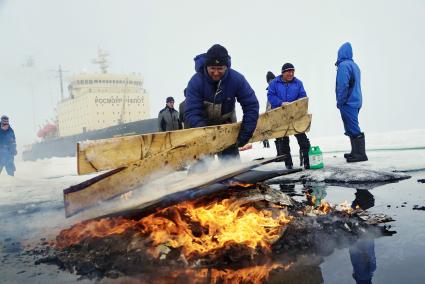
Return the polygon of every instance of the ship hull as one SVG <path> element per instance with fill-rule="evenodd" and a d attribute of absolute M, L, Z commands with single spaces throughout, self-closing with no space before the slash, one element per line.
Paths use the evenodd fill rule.
<path fill-rule="evenodd" d="M 150 133 L 159 131 L 158 130 L 157 118 L 152 119 L 148 119 L 114 126 L 94 131 L 82 133 L 80 134 L 52 139 L 32 144 L 30 150 L 25 150 L 22 154 L 22 159 L 25 161 L 32 161 L 40 159 L 55 157 L 71 157 L 76 156 L 77 142 L 88 140 L 95 140 L 115 137 Z"/>

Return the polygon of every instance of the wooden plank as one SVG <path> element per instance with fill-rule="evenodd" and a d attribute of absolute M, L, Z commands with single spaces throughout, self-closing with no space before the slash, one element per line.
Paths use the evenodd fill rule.
<path fill-rule="evenodd" d="M 97 203 L 111 198 L 127 192 L 152 178 L 169 173 L 182 167 L 188 162 L 200 159 L 203 156 L 217 153 L 225 149 L 235 143 L 239 130 L 240 124 L 232 124 L 228 125 L 221 125 L 214 127 L 212 132 L 210 126 L 208 131 L 202 132 L 203 128 L 196 128 L 198 136 L 192 136 L 185 143 L 150 156 L 144 159 L 136 161 L 121 168 L 112 174 L 106 173 L 102 178 L 96 177 L 94 182 L 87 181 L 64 191 L 64 199 L 66 216 L 70 216 L 80 211 Z M 261 131 L 256 130 L 251 142 L 261 141 L 266 138 L 274 138 L 298 133 L 308 131 L 311 123 L 311 115 L 304 115 L 303 117 L 291 122 L 286 125 L 271 123 L 276 128 L 266 127 Z"/>
<path fill-rule="evenodd" d="M 83 142 L 78 143 L 77 151 L 78 169 L 78 174 L 84 174 L 121 167 L 174 148 L 183 147 L 188 143 L 193 140 L 209 139 L 213 148 L 215 143 L 220 148 L 223 135 L 230 141 L 226 141 L 226 145 L 234 144 L 240 128 L 240 122 L 238 123 L 173 131 L 147 134 L 91 141 Z M 256 130 L 250 142 L 279 137 L 275 135 L 285 136 L 294 134 L 291 130 L 298 130 L 299 133 L 307 131 L 304 123 L 307 118 L 305 116 L 308 110 L 308 98 L 304 98 L 260 115 L 258 120 Z M 298 125 L 294 125 L 294 121 L 297 121 Z M 294 129 L 289 128 L 295 126 Z"/>

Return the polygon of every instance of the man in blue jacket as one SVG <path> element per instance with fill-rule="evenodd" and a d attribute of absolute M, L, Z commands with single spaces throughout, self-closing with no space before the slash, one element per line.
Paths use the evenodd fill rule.
<path fill-rule="evenodd" d="M 2 115 L 0 125 L 1 125 L 0 134 L 0 174 L 5 166 L 6 171 L 9 176 L 14 176 L 15 168 L 14 161 L 14 157 L 17 153 L 16 148 L 16 142 L 15 135 L 13 130 L 9 124 L 9 119 L 6 115 Z"/>
<path fill-rule="evenodd" d="M 272 109 L 276 108 L 288 103 L 298 100 L 307 96 L 301 81 L 294 76 L 295 69 L 293 64 L 289 63 L 285 63 L 282 67 L 282 75 L 275 78 L 270 84 L 268 88 L 268 100 L 270 103 Z M 275 142 L 278 156 L 285 155 L 284 159 L 286 168 L 291 169 L 293 166 L 289 143 L 289 137 L 285 136 L 283 137 L 277 138 Z M 308 153 L 310 146 L 310 142 L 305 133 L 301 133 L 299 134 L 294 134 L 297 140 L 300 148 L 300 163 L 307 169 L 310 167 Z"/>
<path fill-rule="evenodd" d="M 185 119 L 191 128 L 232 123 L 236 122 L 235 103 L 237 100 L 242 107 L 243 113 L 242 124 L 238 135 L 236 144 L 226 149 L 218 155 L 220 159 L 227 158 L 239 158 L 239 154 L 238 147 L 243 147 L 251 138 L 256 127 L 257 121 L 259 114 L 259 104 L 257 99 L 255 93 L 243 75 L 231 68 L 231 60 L 226 48 L 216 43 L 204 54 L 199 55 L 195 57 L 195 68 L 196 72 L 189 81 L 186 91 L 186 100 Z"/>
<path fill-rule="evenodd" d="M 347 41 L 338 49 L 338 58 L 335 64 L 337 66 L 336 85 L 336 93 L 337 107 L 340 111 L 343 122 L 346 135 L 350 137 L 351 147 L 351 152 L 344 154 L 344 156 L 348 162 L 354 162 L 367 161 L 368 159 L 365 150 L 365 135 L 360 129 L 358 119 L 358 115 L 362 105 L 361 79 L 361 75 L 359 67 L 353 60 L 353 53 L 351 44 Z"/>

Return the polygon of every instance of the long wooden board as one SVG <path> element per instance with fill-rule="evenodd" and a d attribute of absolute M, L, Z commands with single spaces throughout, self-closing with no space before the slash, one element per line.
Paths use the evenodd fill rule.
<path fill-rule="evenodd" d="M 190 145 L 203 145 L 202 141 L 208 141 L 208 148 L 213 149 L 208 153 L 216 153 L 235 143 L 240 127 L 241 123 L 223 125 L 147 134 L 91 141 L 81 142 L 77 144 L 77 148 L 78 174 L 84 174 L 122 167 L 173 149 L 184 148 Z M 307 132 L 312 118 L 306 116 L 308 109 L 308 98 L 304 98 L 260 115 L 255 132 L 250 142 Z"/>
<path fill-rule="evenodd" d="M 205 155 L 218 153 L 235 143 L 239 129 L 239 124 L 217 126 L 216 131 L 212 134 L 221 139 L 215 139 L 204 137 L 188 140 L 185 144 L 172 148 L 166 150 L 129 164 L 78 185 L 72 187 L 64 191 L 64 199 L 66 216 L 71 216 L 76 213 L 97 203 L 114 197 L 131 190 L 152 178 L 169 173 L 182 167 L 186 162 L 196 160 Z M 308 131 L 311 123 L 311 115 L 304 115 L 304 116 L 286 125 L 281 125 L 273 129 L 267 130 L 266 137 L 263 131 L 256 131 L 251 141 L 260 141 L 266 138 L 280 137 L 286 135 L 291 135 Z"/>

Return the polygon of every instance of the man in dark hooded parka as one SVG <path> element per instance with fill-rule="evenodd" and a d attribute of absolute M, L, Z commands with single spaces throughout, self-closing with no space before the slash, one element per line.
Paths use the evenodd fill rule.
<path fill-rule="evenodd" d="M 9 119 L 5 114 L 1 118 L 0 126 L 1 124 L 0 133 L 0 174 L 5 166 L 6 171 L 9 176 L 14 176 L 15 168 L 14 161 L 14 157 L 17 153 L 16 146 L 16 142 L 15 135 L 13 130 L 9 124 Z"/>
<path fill-rule="evenodd" d="M 351 44 L 348 41 L 339 48 L 337 62 L 334 64 L 337 66 L 336 85 L 336 93 L 337 107 L 340 111 L 344 126 L 345 131 L 345 135 L 349 136 L 351 144 L 351 152 L 344 154 L 344 156 L 348 162 L 354 162 L 367 161 L 368 159 L 365 150 L 365 135 L 360 129 L 358 119 L 358 115 L 362 105 L 361 76 L 360 68 L 358 66 L 353 60 L 353 53 Z"/>
<path fill-rule="evenodd" d="M 216 43 L 204 54 L 199 55 L 195 57 L 195 68 L 196 72 L 189 81 L 186 92 L 186 100 L 185 119 L 192 128 L 231 123 L 236 122 L 235 104 L 236 100 L 240 103 L 243 111 L 243 115 L 241 128 L 239 132 L 236 144 L 226 149 L 218 155 L 220 159 L 227 158 L 238 158 L 239 154 L 238 147 L 243 147 L 251 138 L 256 127 L 257 121 L 259 114 L 259 104 L 254 92 L 243 75 L 231 68 L 231 60 L 226 48 Z"/>

